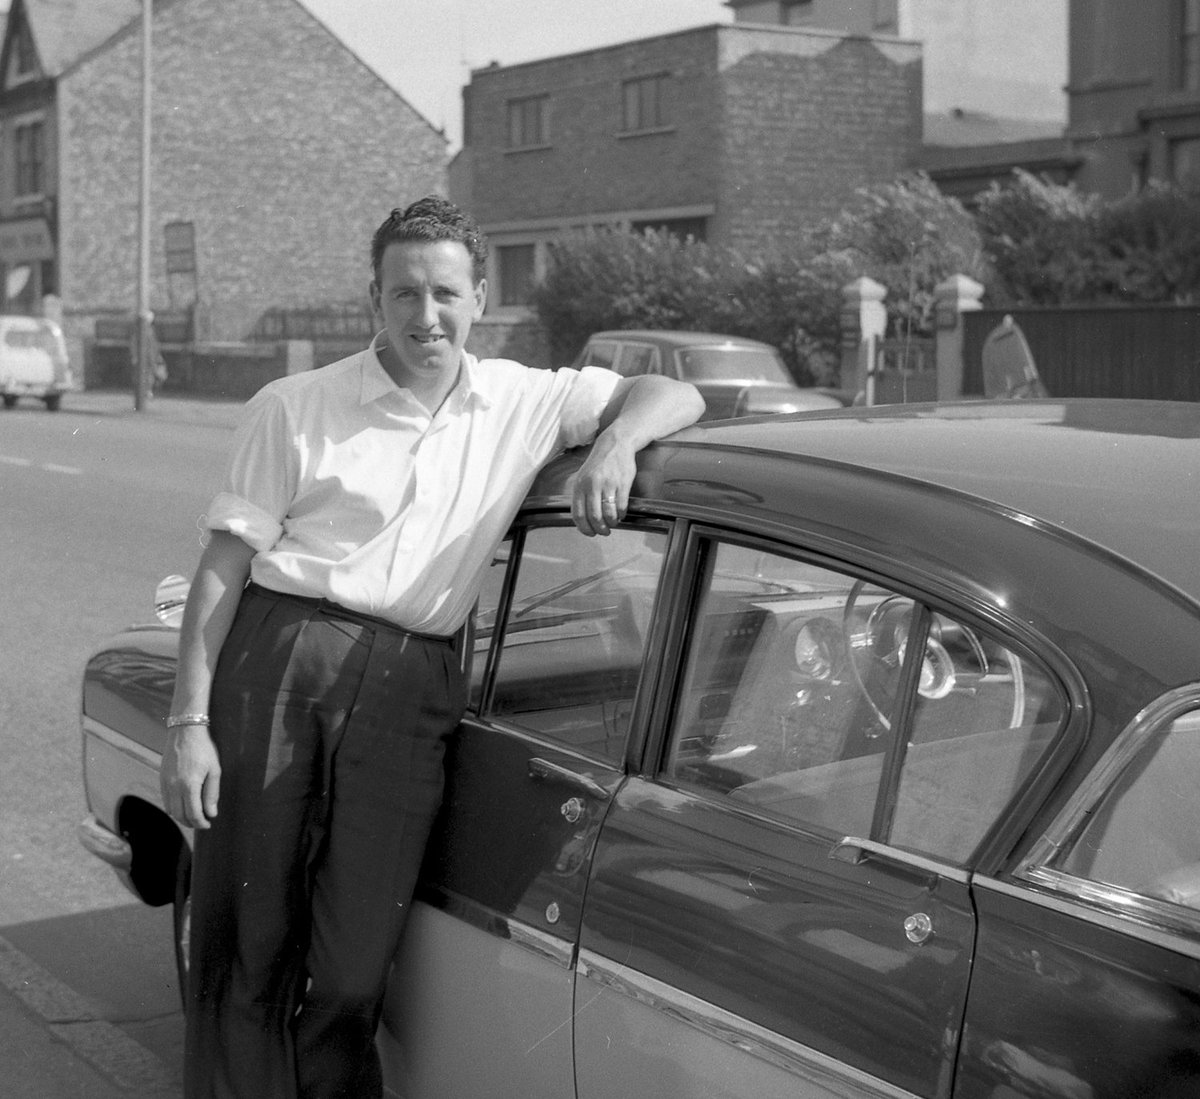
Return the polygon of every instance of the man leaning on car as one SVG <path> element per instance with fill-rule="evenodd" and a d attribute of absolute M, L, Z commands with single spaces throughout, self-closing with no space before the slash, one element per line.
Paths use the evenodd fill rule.
<path fill-rule="evenodd" d="M 250 401 L 235 440 L 226 486 L 208 509 L 210 535 L 187 602 L 162 780 L 164 802 L 174 818 L 196 830 L 184 1090 L 187 1097 L 378 1096 L 382 1089 L 374 1039 L 387 972 L 403 926 L 427 836 L 441 798 L 444 743 L 466 706 L 461 636 L 485 569 L 538 469 L 564 448 L 593 444 L 574 486 L 572 517 L 584 535 L 606 535 L 624 514 L 639 448 L 698 419 L 704 405 L 693 386 L 662 377 L 623 378 L 600 369 L 545 371 L 467 354 L 463 346 L 486 301 L 486 243 L 474 220 L 444 199 L 429 197 L 388 215 L 371 240 L 371 302 L 383 328 L 366 350 L 322 369 L 271 382 Z"/>

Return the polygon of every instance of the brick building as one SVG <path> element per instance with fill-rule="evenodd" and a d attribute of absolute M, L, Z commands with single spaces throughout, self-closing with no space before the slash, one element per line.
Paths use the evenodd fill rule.
<path fill-rule="evenodd" d="M 155 0 L 153 22 L 151 197 L 152 310 L 193 315 L 196 339 L 243 340 L 270 309 L 364 301 L 370 275 L 366 255 L 370 234 L 389 208 L 446 186 L 446 139 L 296 0 Z M 136 307 L 141 98 L 141 0 L 12 0 L 0 59 L 0 261 L 8 311 L 37 312 L 46 293 L 60 295 L 68 334 L 78 340 L 92 334 L 98 318 L 129 317 Z"/>
<path fill-rule="evenodd" d="M 523 64 L 475 70 L 464 93 L 464 146 L 451 170 L 451 193 L 475 212 L 493 240 L 490 311 L 521 314 L 544 263 L 548 243 L 565 228 L 583 225 L 657 227 L 755 251 L 797 235 L 817 218 L 837 212 L 851 188 L 892 177 L 914 165 L 921 134 L 921 65 L 919 45 L 895 38 L 849 35 L 818 29 L 724 23 Z"/>
<path fill-rule="evenodd" d="M 1134 5 L 1122 0 L 1070 0 L 1069 137 L 1084 159 L 1075 179 L 1082 188 L 1112 198 L 1137 190 L 1151 179 L 1193 184 L 1200 183 L 1200 0 L 1146 0 Z"/>

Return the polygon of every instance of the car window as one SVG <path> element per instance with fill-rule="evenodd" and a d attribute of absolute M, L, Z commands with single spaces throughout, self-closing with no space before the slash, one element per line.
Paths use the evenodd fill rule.
<path fill-rule="evenodd" d="M 694 383 L 710 382 L 794 384 L 778 356 L 770 350 L 750 347 L 705 347 L 680 349 L 677 353 L 682 379 Z"/>
<path fill-rule="evenodd" d="M 503 626 L 487 714 L 612 763 L 621 761 L 645 652 L 645 644 L 667 538 L 662 530 L 620 528 L 604 538 L 585 538 L 572 526 L 529 528 L 522 543 L 511 602 Z"/>
<path fill-rule="evenodd" d="M 1200 909 L 1200 803 L 1196 796 L 1196 775 L 1200 773 L 1200 710 L 1192 710 L 1153 729 L 1096 806 L 1087 814 L 1082 829 L 1052 864 L 1057 869 L 1083 879 L 1128 890 L 1133 893 Z"/>
<path fill-rule="evenodd" d="M 957 863 L 965 861 L 1024 781 L 1064 718 L 1066 708 L 1051 679 L 1031 662 L 977 630 L 895 592 L 842 573 L 749 546 L 710 542 L 706 547 L 703 585 L 689 635 L 686 665 L 665 767 L 667 777 L 706 789 L 739 804 L 832 833 L 878 839 Z M 909 650 L 912 637 L 924 638 L 920 662 Z M 915 690 L 903 688 L 915 676 Z"/>
<path fill-rule="evenodd" d="M 661 374 L 661 367 L 658 349 L 650 345 L 630 343 L 622 344 L 621 352 L 617 364 L 617 371 L 623 376 L 629 377 L 648 374 Z"/>
<path fill-rule="evenodd" d="M 586 345 L 581 366 L 596 366 L 610 369 L 614 368 L 619 344 L 613 341 L 591 341 Z"/>

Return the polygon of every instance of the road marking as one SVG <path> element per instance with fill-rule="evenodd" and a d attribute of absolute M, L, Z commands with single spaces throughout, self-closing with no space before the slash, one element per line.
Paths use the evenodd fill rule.
<path fill-rule="evenodd" d="M 0 984 L 46 1022 L 51 1033 L 119 1086 L 138 1095 L 176 1093 L 178 1083 L 164 1062 L 113 1024 L 103 1019 L 98 1008 L 70 987 L 56 978 L 5 939 L 0 936 Z"/>
<path fill-rule="evenodd" d="M 38 464 L 38 468 L 46 471 L 71 475 L 82 475 L 84 471 L 80 468 L 47 462 Z M 25 467 L 32 467 L 35 463 L 30 459 L 4 455 L 0 455 L 0 464 L 4 464 Z"/>

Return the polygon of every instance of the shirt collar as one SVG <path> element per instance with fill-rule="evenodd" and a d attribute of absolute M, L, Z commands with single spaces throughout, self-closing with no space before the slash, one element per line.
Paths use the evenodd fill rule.
<path fill-rule="evenodd" d="M 397 394 L 411 400 L 411 394 L 407 389 L 397 386 L 385 370 L 379 358 L 379 349 L 386 346 L 387 336 L 385 330 L 377 333 L 363 354 L 360 387 L 360 404 L 365 405 L 390 394 Z M 485 408 L 491 406 L 492 400 L 480 386 L 480 371 L 478 359 L 470 353 L 463 352 L 460 376 L 446 403 L 458 407 L 465 407 L 468 402 L 475 401 Z"/>

